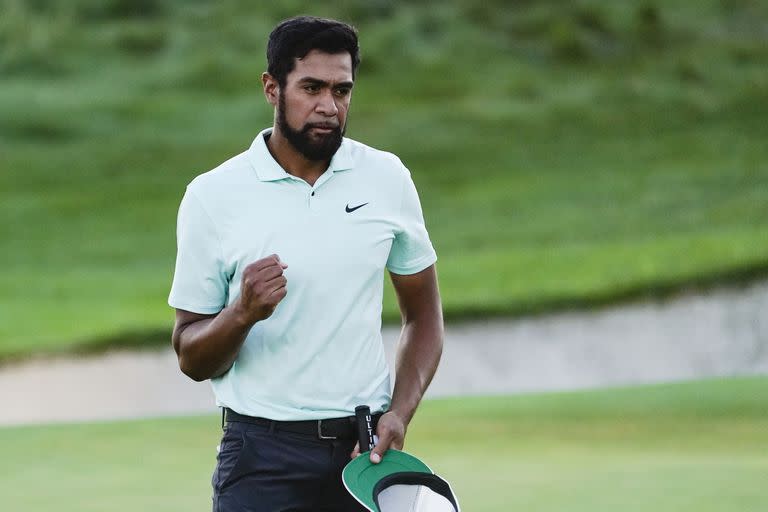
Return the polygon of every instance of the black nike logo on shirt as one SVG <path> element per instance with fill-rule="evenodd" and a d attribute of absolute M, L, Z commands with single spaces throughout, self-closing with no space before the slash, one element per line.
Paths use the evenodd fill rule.
<path fill-rule="evenodd" d="M 356 210 L 370 203 L 363 203 L 363 204 L 350 208 L 349 204 L 346 205 L 345 211 L 348 213 L 354 212 Z"/>

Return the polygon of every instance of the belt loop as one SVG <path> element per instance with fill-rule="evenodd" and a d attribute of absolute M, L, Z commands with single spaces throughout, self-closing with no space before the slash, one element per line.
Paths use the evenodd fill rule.
<path fill-rule="evenodd" d="M 269 427 L 268 432 L 270 435 L 274 434 L 275 431 L 276 421 L 273 420 L 269 422 Z"/>
<path fill-rule="evenodd" d="M 221 419 L 221 429 L 224 430 L 225 420 L 225 407 L 221 407 L 221 414 L 222 412 Z"/>

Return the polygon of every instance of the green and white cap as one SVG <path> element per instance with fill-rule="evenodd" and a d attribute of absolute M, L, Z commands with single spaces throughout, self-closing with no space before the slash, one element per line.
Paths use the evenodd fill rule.
<path fill-rule="evenodd" d="M 415 457 L 399 450 L 389 449 L 379 464 L 370 463 L 370 452 L 363 453 L 347 464 L 342 473 L 343 482 L 349 493 L 371 512 L 460 512 L 459 504 L 448 482 L 438 476 L 425 464 Z"/>

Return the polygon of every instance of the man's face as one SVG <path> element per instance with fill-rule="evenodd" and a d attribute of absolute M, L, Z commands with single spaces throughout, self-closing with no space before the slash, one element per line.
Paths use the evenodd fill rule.
<path fill-rule="evenodd" d="M 330 159 L 340 146 L 345 131 L 353 84 L 351 56 L 346 52 L 335 54 L 329 54 L 313 49 L 302 59 L 297 59 L 295 67 L 286 77 L 286 84 L 280 89 L 276 122 L 281 132 L 296 150 L 309 160 L 317 161 Z"/>

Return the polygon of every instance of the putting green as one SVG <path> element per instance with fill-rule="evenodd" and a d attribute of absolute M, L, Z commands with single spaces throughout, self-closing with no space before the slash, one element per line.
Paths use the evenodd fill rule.
<path fill-rule="evenodd" d="M 665 512 L 692 510 L 699 512 L 726 512 L 768 509 L 765 476 L 768 472 L 768 411 L 768 378 L 722 380 L 589 392 L 425 401 L 411 426 L 405 449 L 428 463 L 436 472 L 451 482 L 465 510 L 473 512 L 519 510 L 586 512 L 644 511 Z M 217 416 L 127 422 L 0 429 L 0 490 L 6 510 L 43 511 L 125 511 L 150 510 L 175 511 L 205 510 L 209 507 L 211 474 L 219 432 Z"/>

